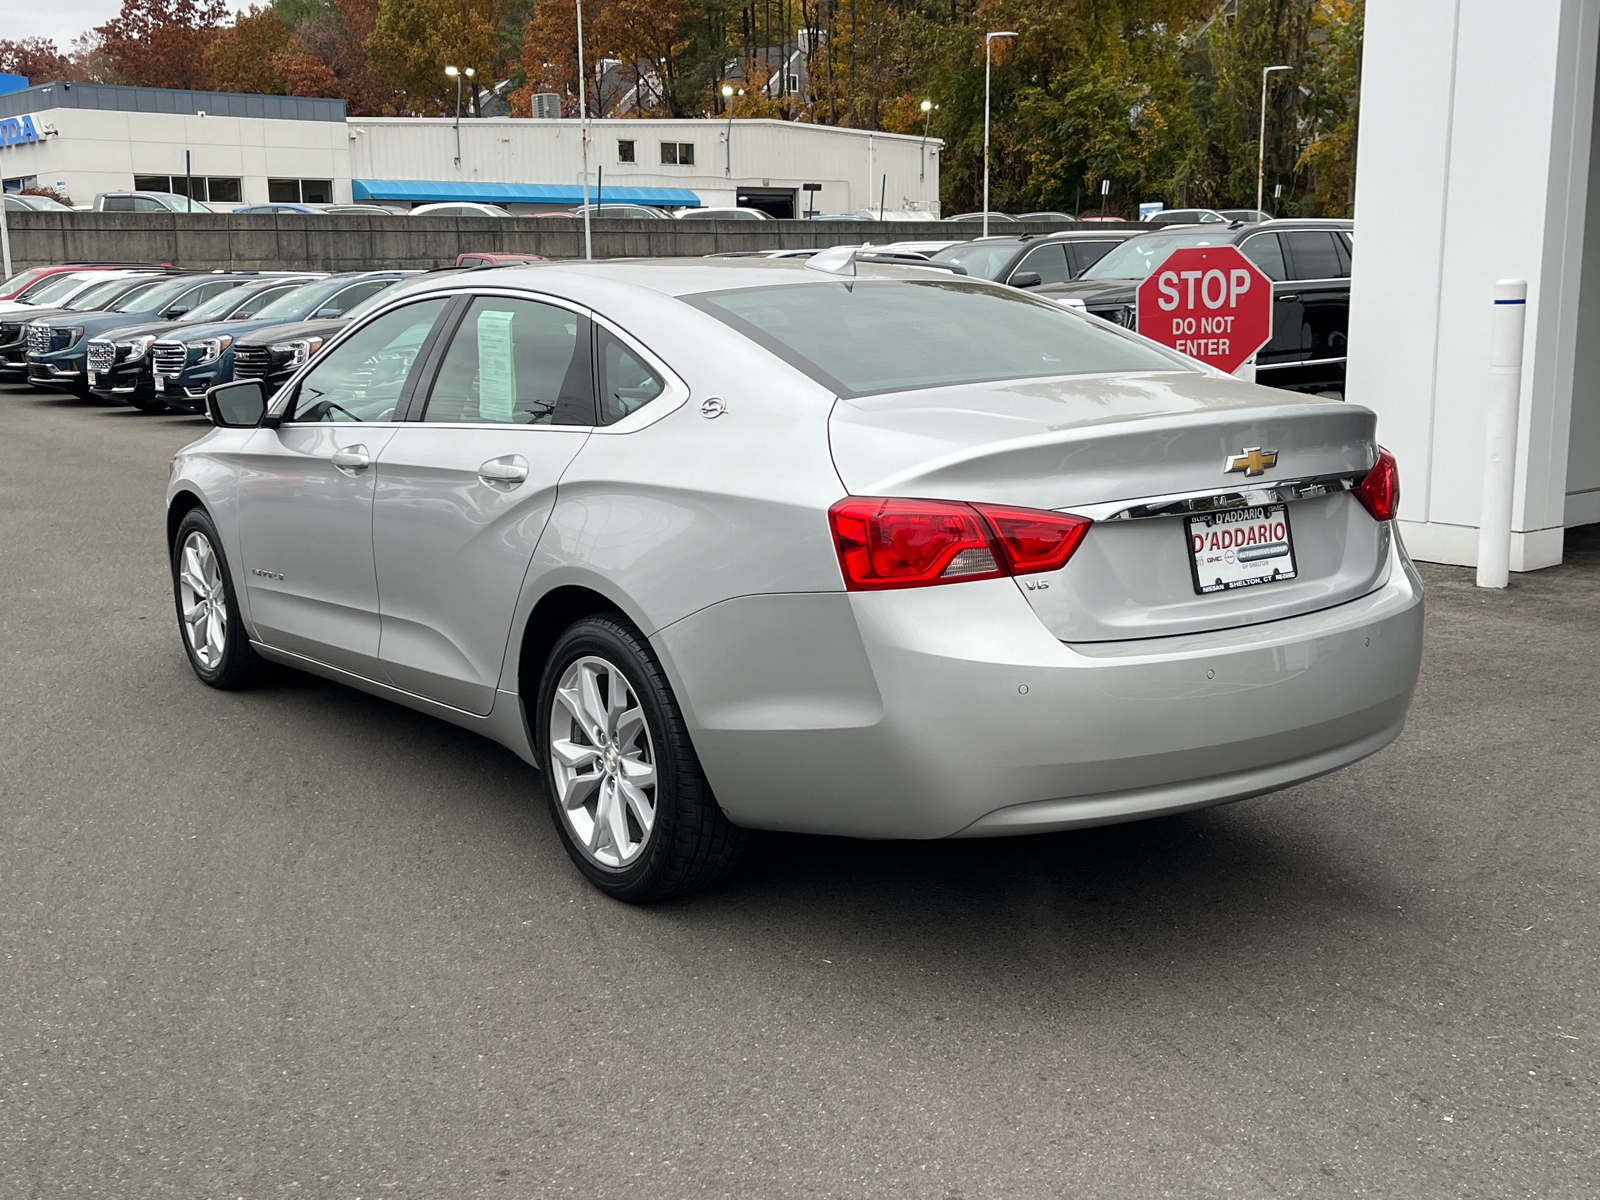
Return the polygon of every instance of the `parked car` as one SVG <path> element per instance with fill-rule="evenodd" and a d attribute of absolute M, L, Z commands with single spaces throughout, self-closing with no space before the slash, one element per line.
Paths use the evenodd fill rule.
<path fill-rule="evenodd" d="M 1025 288 L 1063 282 L 1075 278 L 1128 237 L 1128 233 L 1097 230 L 986 238 L 952 245 L 932 255 L 935 261 L 961 265 L 970 275 Z"/>
<path fill-rule="evenodd" d="M 1015 221 L 1076 221 L 1077 217 L 1058 211 L 1040 211 L 1015 215 Z"/>
<path fill-rule="evenodd" d="M 1349 231 L 1336 221 L 1273 221 L 1269 225 L 1216 225 L 1145 232 L 1128 239 L 1072 282 L 1041 287 L 1036 293 L 1131 329 L 1137 328 L 1136 287 L 1175 249 L 1182 247 L 1233 244 L 1273 281 L 1272 339 L 1257 357 L 1257 380 L 1286 389 L 1314 392 L 1344 389 L 1353 244 Z"/>
<path fill-rule="evenodd" d="M 351 202 L 349 203 L 330 203 L 317 206 L 320 212 L 336 215 L 363 215 L 386 216 L 406 215 L 407 210 L 395 207 L 363 202 Z"/>
<path fill-rule="evenodd" d="M 1219 214 L 1231 222 L 1236 221 L 1244 223 L 1261 223 L 1274 220 L 1273 215 L 1263 210 L 1246 208 L 1244 209 L 1229 209 L 1217 210 Z"/>
<path fill-rule="evenodd" d="M 864 215 L 852 213 L 836 214 L 829 214 L 813 213 L 807 215 L 805 219 L 817 221 L 868 221 L 873 219 Z"/>
<path fill-rule="evenodd" d="M 1367 408 L 1254 387 L 1117 328 L 995 283 L 856 262 L 847 249 L 795 261 L 612 261 L 423 278 L 400 286 L 311 360 L 271 399 L 254 379 L 214 388 L 207 400 L 216 428 L 173 460 L 165 521 L 181 647 L 204 684 L 239 688 L 265 658 L 353 685 L 484 734 L 540 767 L 554 825 L 579 871 L 614 898 L 648 902 L 712 882 L 734 864 L 751 828 L 887 839 L 1011 835 L 1134 819 L 1259 796 L 1367 757 L 1399 735 L 1419 675 L 1423 588 L 1393 529 L 1399 476 Z M 1211 543 L 1226 533 L 1260 550 L 1226 558 Z M 1258 465 L 1243 450 L 1264 445 L 1278 458 Z"/>
<path fill-rule="evenodd" d="M 1228 218 L 1211 209 L 1191 209 L 1164 210 L 1154 213 L 1143 220 L 1145 224 L 1161 225 L 1178 224 L 1228 224 Z"/>
<path fill-rule="evenodd" d="M 7 193 L 4 198 L 6 210 L 22 212 L 36 211 L 55 212 L 70 212 L 74 210 L 47 196 L 11 194 Z"/>
<path fill-rule="evenodd" d="M 298 276 L 274 275 L 248 278 L 237 286 L 220 292 L 171 321 L 159 321 L 113 329 L 87 342 L 86 366 L 88 390 L 98 397 L 127 403 L 144 411 L 164 411 L 168 405 L 155 395 L 150 353 L 155 343 L 162 337 L 182 334 L 184 328 L 226 319 L 247 319 L 295 288 L 323 276 L 309 273 Z"/>
<path fill-rule="evenodd" d="M 239 214 L 274 214 L 323 215 L 324 209 L 320 206 L 294 202 L 273 202 L 269 203 L 244 204 L 233 207 L 232 212 Z"/>
<path fill-rule="evenodd" d="M 46 281 L 60 275 L 73 274 L 86 277 L 92 273 L 130 269 L 160 269 L 148 264 L 125 262 L 72 262 L 59 264 L 42 265 L 21 270 L 0 285 L 0 310 L 10 301 L 34 296 L 34 289 L 45 286 Z"/>
<path fill-rule="evenodd" d="M 985 214 L 981 212 L 973 212 L 954 215 L 942 218 L 945 222 L 967 222 L 982 223 Z M 1014 223 L 1018 218 L 1008 214 L 992 211 L 987 214 L 990 225 L 997 223 Z"/>
<path fill-rule="evenodd" d="M 234 342 L 254 330 L 296 321 L 336 318 L 401 279 L 419 273 L 414 271 L 386 270 L 333 275 L 296 287 L 247 318 L 226 320 L 186 327 L 181 336 L 158 339 L 150 350 L 155 398 L 180 411 L 202 411 L 207 387 L 232 380 L 235 360 Z"/>
<path fill-rule="evenodd" d="M 521 263 L 550 261 L 545 255 L 491 252 L 469 252 L 459 254 L 454 264 L 457 268 L 474 269 Z"/>
<path fill-rule="evenodd" d="M 99 192 L 88 207 L 92 211 L 119 212 L 189 212 L 204 214 L 218 211 L 205 203 L 176 193 L 138 190 Z"/>
<path fill-rule="evenodd" d="M 11 300 L 0 301 L 0 314 L 31 314 L 33 310 L 63 305 L 79 293 L 120 272 L 110 272 L 93 268 L 77 269 L 70 268 L 38 276 Z"/>
<path fill-rule="evenodd" d="M 679 209 L 674 216 L 681 220 L 757 220 L 764 221 L 773 219 L 770 215 L 758 209 L 739 207 L 700 207 Z"/>
<path fill-rule="evenodd" d="M 412 208 L 407 215 L 414 216 L 485 217 L 504 218 L 510 215 L 506 210 L 495 205 L 473 202 L 441 202 L 423 204 Z"/>
<path fill-rule="evenodd" d="M 241 285 L 249 276 L 183 273 L 157 281 L 152 287 L 133 289 L 109 307 L 71 319 L 71 324 L 61 320 L 36 320 L 28 323 L 27 381 L 34 386 L 68 391 L 86 399 L 89 394 L 87 358 L 89 341 L 110 330 L 158 321 L 173 321 L 219 293 Z"/>
<path fill-rule="evenodd" d="M 98 312 L 126 297 L 136 289 L 147 289 L 166 277 L 169 273 L 147 270 L 104 272 L 92 276 L 68 298 L 24 308 L 16 312 L 0 313 L 0 381 L 21 381 L 27 378 L 28 330 L 32 322 L 63 323 L 69 330 L 81 314 Z"/>
<path fill-rule="evenodd" d="M 668 215 L 660 209 L 644 205 L 620 203 L 581 205 L 570 210 L 572 215 L 581 217 L 586 211 L 594 218 L 602 217 L 620 219 L 668 219 Z"/>
<path fill-rule="evenodd" d="M 890 243 L 880 248 L 887 250 L 906 250 L 927 255 L 931 257 L 940 251 L 962 243 L 952 239 L 939 239 L 937 240 L 909 240 Z"/>

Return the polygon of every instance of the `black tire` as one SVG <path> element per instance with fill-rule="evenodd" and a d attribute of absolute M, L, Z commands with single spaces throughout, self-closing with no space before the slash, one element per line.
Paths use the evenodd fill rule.
<path fill-rule="evenodd" d="M 219 536 L 212 521 L 202 507 L 188 510 L 180 522 L 170 550 L 175 604 L 180 628 L 180 637 L 191 666 L 201 681 L 212 687 L 229 690 L 247 686 L 257 675 L 262 661 L 252 648 L 240 614 L 233 580 Z M 182 576 L 185 552 L 193 537 L 202 539 L 215 557 L 222 587 L 222 610 L 225 615 L 220 650 L 210 662 L 201 657 L 193 643 L 185 616 L 184 582 Z"/>
<path fill-rule="evenodd" d="M 150 398 L 140 397 L 134 394 L 123 397 L 118 397 L 119 400 L 124 400 L 131 406 L 143 412 L 150 413 L 166 412 L 168 408 L 166 401 Z"/>
<path fill-rule="evenodd" d="M 645 637 L 620 614 L 587 617 L 570 626 L 557 641 L 547 661 L 530 718 L 547 791 L 551 817 L 573 862 L 591 883 L 614 898 L 631 903 L 651 903 L 712 885 L 732 870 L 746 849 L 750 835 L 727 819 L 717 803 L 706 780 L 669 683 Z M 561 804 L 551 758 L 551 719 L 561 681 L 567 670 L 585 658 L 598 658 L 622 673 L 636 697 L 648 731 L 648 746 L 653 753 L 655 817 L 634 858 L 624 866 L 608 866 L 598 860 L 581 844 Z"/>

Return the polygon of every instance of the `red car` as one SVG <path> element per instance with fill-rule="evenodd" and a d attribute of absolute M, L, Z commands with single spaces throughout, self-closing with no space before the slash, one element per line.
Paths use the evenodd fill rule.
<path fill-rule="evenodd" d="M 23 291 L 51 276 L 63 273 L 118 269 L 147 265 L 134 263 L 97 263 L 69 263 L 34 267 L 18 272 L 0 286 L 0 300 L 16 299 Z"/>
<path fill-rule="evenodd" d="M 533 254 L 480 252 L 459 254 L 455 262 L 456 268 L 485 268 L 518 263 L 550 261 L 547 257 Z"/>

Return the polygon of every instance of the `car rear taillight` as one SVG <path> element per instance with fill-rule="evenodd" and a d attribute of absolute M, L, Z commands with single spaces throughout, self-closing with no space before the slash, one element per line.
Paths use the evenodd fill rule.
<path fill-rule="evenodd" d="M 1046 511 L 937 500 L 889 498 L 849 498 L 835 504 L 828 514 L 848 590 L 876 590 L 925 586 L 1055 570 L 1065 565 L 1082 540 L 1091 522 L 1084 518 Z"/>
<path fill-rule="evenodd" d="M 1394 457 L 1385 449 L 1380 446 L 1378 460 L 1366 477 L 1354 490 L 1355 497 L 1378 522 L 1392 520 L 1397 514 L 1400 492 L 1397 463 Z"/>

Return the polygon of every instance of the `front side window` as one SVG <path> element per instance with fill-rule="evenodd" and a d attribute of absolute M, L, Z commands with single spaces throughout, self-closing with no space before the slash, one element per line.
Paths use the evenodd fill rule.
<path fill-rule="evenodd" d="M 329 353 L 300 383 L 291 420 L 302 423 L 343 423 L 393 420 L 403 389 L 423 343 L 448 301 L 440 298 L 411 304 L 379 317 Z"/>
<path fill-rule="evenodd" d="M 1240 247 L 1241 252 L 1249 259 L 1273 282 L 1282 282 L 1288 278 L 1280 243 L 1277 234 L 1267 233 L 1255 235 L 1245 240 Z"/>
<path fill-rule="evenodd" d="M 1059 243 L 1052 243 L 1034 248 L 1022 259 L 1012 276 L 1024 272 L 1036 272 L 1040 275 L 1042 284 L 1066 282 L 1070 277 L 1064 247 Z"/>
<path fill-rule="evenodd" d="M 454 424 L 593 425 L 594 419 L 587 319 L 568 310 L 536 301 L 496 297 L 475 297 L 457 328 L 431 391 L 423 421 Z"/>
<path fill-rule="evenodd" d="M 840 395 L 856 395 L 976 382 L 1104 372 L 1185 370 L 1174 358 L 1121 334 L 1106 322 L 1076 315 L 1012 289 L 951 280 L 822 282 L 704 294 L 688 299 Z"/>

